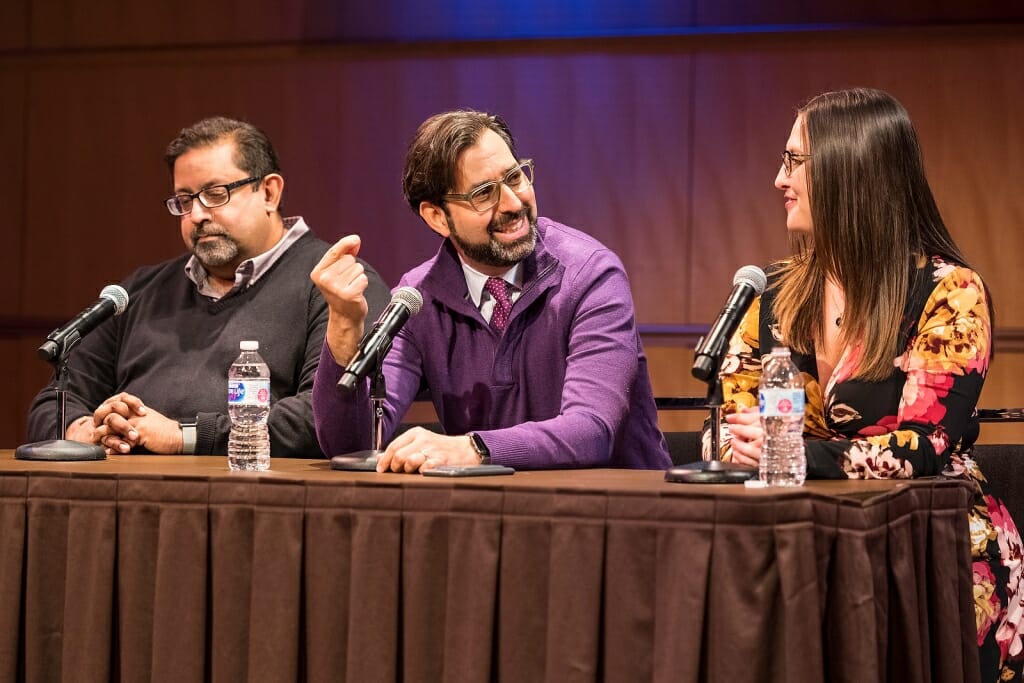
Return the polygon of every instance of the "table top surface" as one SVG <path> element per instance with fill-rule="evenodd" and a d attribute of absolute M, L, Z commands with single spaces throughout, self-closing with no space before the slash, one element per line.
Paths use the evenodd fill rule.
<path fill-rule="evenodd" d="M 67 462 L 32 461 L 15 459 L 13 449 L 0 450 L 0 476 L 41 475 L 96 477 L 175 479 L 179 478 L 239 481 L 302 482 L 317 484 L 337 483 L 376 486 L 429 486 L 492 487 L 506 489 L 533 489 L 629 493 L 646 492 L 656 495 L 698 495 L 762 497 L 814 495 L 864 500 L 909 486 L 934 485 L 943 479 L 807 481 L 803 487 L 781 489 L 749 487 L 742 484 L 699 484 L 666 482 L 663 470 L 589 469 L 518 471 L 512 475 L 468 477 L 427 477 L 422 475 L 331 470 L 328 459 L 273 458 L 270 470 L 262 472 L 231 472 L 225 456 L 112 455 L 101 461 Z"/>

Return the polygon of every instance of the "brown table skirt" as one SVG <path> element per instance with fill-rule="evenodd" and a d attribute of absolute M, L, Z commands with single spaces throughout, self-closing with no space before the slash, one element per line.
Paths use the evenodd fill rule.
<path fill-rule="evenodd" d="M 330 471 L 324 461 L 275 459 L 271 473 L 228 473 L 224 457 L 123 456 L 92 463 L 16 462 L 8 450 L 0 461 L 0 681 L 214 680 L 409 681 L 969 681 L 978 679 L 966 517 L 971 489 L 957 482 L 812 482 L 797 491 L 758 490 L 735 485 L 682 485 L 662 482 L 663 473 L 613 470 L 521 472 L 509 477 L 452 480 Z"/>

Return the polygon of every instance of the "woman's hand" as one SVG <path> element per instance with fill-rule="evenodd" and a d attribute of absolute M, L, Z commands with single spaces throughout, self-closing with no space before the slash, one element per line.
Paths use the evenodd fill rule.
<path fill-rule="evenodd" d="M 764 434 L 760 421 L 759 406 L 745 407 L 738 412 L 727 414 L 725 418 L 731 437 L 732 462 L 749 466 L 757 467 L 759 463 L 763 446 Z"/>

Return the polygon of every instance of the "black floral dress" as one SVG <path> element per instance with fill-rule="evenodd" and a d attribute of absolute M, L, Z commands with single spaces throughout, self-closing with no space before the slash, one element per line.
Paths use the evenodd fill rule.
<path fill-rule="evenodd" d="M 969 453 L 979 431 L 975 408 L 989 366 L 991 327 L 984 283 L 973 270 L 934 257 L 914 270 L 900 338 L 902 353 L 894 359 L 893 373 L 886 381 L 870 382 L 851 378 L 860 357 L 860 345 L 845 348 L 826 387 L 819 385 L 815 355 L 792 354 L 802 373 L 806 389 L 805 438 L 809 478 L 904 478 L 938 475 L 969 480 L 976 489 L 975 504 L 969 515 L 974 575 L 975 612 L 983 681 L 1020 680 L 1024 661 L 1024 597 L 1022 587 L 1022 545 L 1019 533 L 1002 502 L 990 495 L 987 482 Z M 723 413 L 757 405 L 762 347 L 767 355 L 773 345 L 782 344 L 772 309 L 775 294 L 771 287 L 750 308 L 732 340 L 723 365 Z M 722 460 L 731 459 L 730 432 L 722 425 Z M 705 458 L 709 455 L 710 437 L 704 432 Z"/>

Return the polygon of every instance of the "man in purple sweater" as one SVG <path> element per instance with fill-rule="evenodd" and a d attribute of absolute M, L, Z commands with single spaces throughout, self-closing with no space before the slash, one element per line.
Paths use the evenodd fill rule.
<path fill-rule="evenodd" d="M 436 256 L 405 274 L 399 285 L 415 287 L 423 296 L 422 310 L 407 321 L 382 364 L 388 394 L 384 406 L 384 435 L 391 434 L 422 387 L 428 388 L 445 435 L 416 427 L 397 436 L 378 459 L 377 471 L 416 472 L 443 464 L 470 465 L 490 462 L 522 469 L 604 467 L 664 469 L 671 465 L 656 413 L 626 273 L 618 257 L 592 237 L 537 215 L 532 161 L 519 158 L 509 129 L 500 117 L 474 111 L 456 111 L 433 116 L 421 125 L 407 153 L 403 183 L 407 203 L 444 240 Z M 369 448 L 371 419 L 368 381 L 361 381 L 351 393 L 337 386 L 347 364 L 355 355 L 364 330 L 366 277 L 357 259 L 360 239 L 353 234 L 333 245 L 310 275 L 329 305 L 329 321 L 312 395 L 316 434 L 325 453 L 333 455 Z"/>

